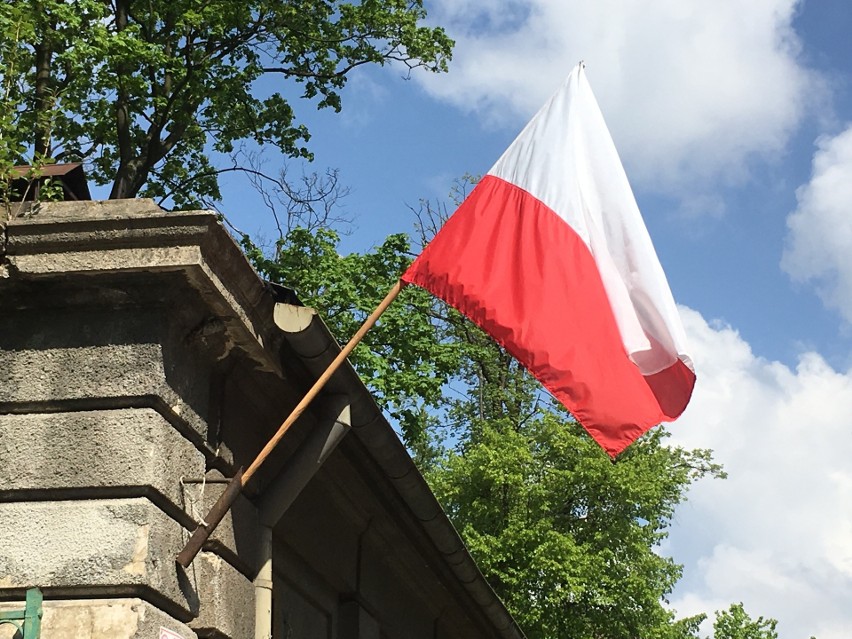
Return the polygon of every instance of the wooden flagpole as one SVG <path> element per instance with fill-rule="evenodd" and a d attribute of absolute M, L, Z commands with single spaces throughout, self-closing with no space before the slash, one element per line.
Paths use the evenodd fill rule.
<path fill-rule="evenodd" d="M 187 569 L 202 547 L 241 493 L 252 479 L 259 468 L 268 457 L 289 429 L 315 398 L 331 377 L 399 294 L 405 284 L 399 279 L 391 290 L 331 363 L 270 439 L 245 472 L 241 467 L 230 481 L 228 486 L 211 509 L 204 520 L 196 529 L 181 552 L 176 557 L 177 563 Z"/>

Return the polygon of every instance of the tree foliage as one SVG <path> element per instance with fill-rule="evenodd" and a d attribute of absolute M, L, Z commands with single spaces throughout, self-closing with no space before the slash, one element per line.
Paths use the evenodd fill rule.
<path fill-rule="evenodd" d="M 363 254 L 340 255 L 338 251 L 339 236 L 336 231 L 322 227 L 311 231 L 301 227 L 293 229 L 277 242 L 273 256 L 266 256 L 245 236 L 243 243 L 251 260 L 265 277 L 295 288 L 301 301 L 318 309 L 332 332 L 344 344 L 390 290 L 410 260 L 409 243 L 406 235 L 391 235 L 378 247 Z M 441 406 L 444 386 L 459 366 L 459 354 L 452 344 L 443 339 L 441 328 L 431 320 L 436 302 L 424 291 L 409 286 L 383 315 L 381 320 L 350 356 L 350 360 L 379 402 L 400 425 L 406 443 L 413 448 L 421 448 L 427 435 L 425 425 L 430 420 L 429 411 Z"/>
<path fill-rule="evenodd" d="M 735 603 L 730 606 L 728 610 L 722 611 L 717 611 L 715 621 L 713 625 L 714 632 L 713 639 L 778 639 L 778 634 L 776 630 L 777 622 L 774 618 L 765 619 L 761 616 L 753 620 L 746 612 L 742 603 Z"/>
<path fill-rule="evenodd" d="M 55 179 L 43 177 L 43 167 L 49 160 L 42 147 L 36 146 L 27 163 L 22 160 L 27 152 L 26 140 L 31 139 L 29 133 L 39 127 L 46 128 L 45 114 L 53 108 L 44 94 L 44 81 L 35 76 L 32 96 L 23 91 L 27 85 L 22 76 L 26 75 L 31 57 L 25 43 L 33 40 L 37 21 L 29 18 L 24 3 L 7 3 L 0 7 L 0 231 L 12 212 L 11 202 L 25 200 L 38 182 L 38 196 L 40 200 L 56 199 L 62 195 L 62 187 Z M 28 117 L 28 105 L 41 104 L 42 117 Z M 30 164 L 28 169 L 15 169 L 16 165 Z"/>
<path fill-rule="evenodd" d="M 239 140 L 275 146 L 289 157 L 310 157 L 308 130 L 296 119 L 293 98 L 306 98 L 321 108 L 341 109 L 341 92 L 351 71 L 362 65 L 396 62 L 407 67 L 444 71 L 453 45 L 442 29 L 421 25 L 425 15 L 422 0 L 324 0 L 144 0 L 5 0 L 0 6 L 0 74 L 15 127 L 4 128 L 6 149 L 0 151 L 18 160 L 30 148 L 35 158 L 52 157 L 61 161 L 86 161 L 97 184 L 111 184 L 111 197 L 170 197 L 177 206 L 190 206 L 205 198 L 218 198 L 218 168 L 214 166 L 209 152 L 230 153 Z"/>
<path fill-rule="evenodd" d="M 722 473 L 705 450 L 688 451 L 665 445 L 666 432 L 659 428 L 640 439 L 613 463 L 566 412 L 538 390 L 535 382 L 496 346 L 479 338 L 468 365 L 469 396 L 455 401 L 448 413 L 454 416 L 458 441 L 427 474 L 432 485 L 493 587 L 511 609 L 530 639 L 553 637 L 596 637 L 619 638 L 677 636 L 674 614 L 662 605 L 681 575 L 681 566 L 656 550 L 666 535 L 676 506 L 683 500 L 690 483 L 703 476 Z"/>
<path fill-rule="evenodd" d="M 611 463 L 576 425 L 556 411 L 547 410 L 521 425 L 490 419 L 480 425 L 478 435 L 449 457 L 431 474 L 434 487 L 495 590 L 502 596 L 529 637 L 663 637 L 674 617 L 661 603 L 681 575 L 681 567 L 655 550 L 668 528 L 673 509 L 693 479 L 711 470 L 703 454 L 662 446 L 663 432 L 659 430 L 633 446 L 616 464 Z"/>

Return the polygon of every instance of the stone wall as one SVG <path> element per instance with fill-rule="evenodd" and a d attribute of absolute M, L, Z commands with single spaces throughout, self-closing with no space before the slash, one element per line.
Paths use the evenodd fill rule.
<path fill-rule="evenodd" d="M 36 213 L 9 222 L 0 252 L 0 609 L 22 608 L 25 589 L 39 586 L 45 597 L 42 637 L 58 638 L 157 637 L 163 628 L 182 638 L 242 638 L 255 636 L 255 579 L 260 564 L 260 526 L 273 528 L 274 603 L 273 637 L 362 638 L 523 636 L 481 577 L 405 451 L 353 371 L 347 367 L 297 423 L 261 471 L 251 493 L 239 501 L 187 571 L 173 560 L 238 466 L 248 465 L 338 347 L 317 317 L 294 308 L 305 325 L 281 329 L 274 296 L 256 276 L 214 215 L 207 212 L 165 213 L 148 200 L 45 204 Z M 349 426 L 355 432 L 329 453 Z"/>

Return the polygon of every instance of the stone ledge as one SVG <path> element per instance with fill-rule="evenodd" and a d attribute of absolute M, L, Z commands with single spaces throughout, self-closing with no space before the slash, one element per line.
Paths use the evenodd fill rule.
<path fill-rule="evenodd" d="M 53 202 L 26 202 L 20 203 L 20 210 L 13 218 L 15 225 L 22 222 L 55 221 L 63 219 L 88 219 L 92 217 L 113 218 L 121 219 L 139 217 L 164 216 L 170 214 L 155 203 L 152 198 L 137 198 L 117 200 L 88 200 Z"/>
<path fill-rule="evenodd" d="M 204 348 L 185 338 L 175 317 L 163 309 L 149 307 L 136 309 L 126 308 L 114 310 L 108 315 L 95 308 L 63 309 L 50 312 L 30 310 L 0 317 L 0 413 L 63 412 L 112 408 L 133 398 L 160 398 L 165 406 L 197 435 L 191 441 L 202 448 L 208 437 L 207 414 L 210 410 L 210 356 Z"/>
<path fill-rule="evenodd" d="M 44 601 L 41 637 L 52 639 L 153 639 L 159 636 L 160 628 L 168 629 L 184 639 L 197 639 L 197 635 L 189 628 L 150 604 L 138 598 L 121 599 L 95 599 Z M 15 629 L 11 626 L 0 626 L 0 639 L 13 639 Z M 0 611 L 23 609 L 23 603 L 0 603 Z"/>
<path fill-rule="evenodd" d="M 174 558 L 188 534 L 178 523 L 168 517 L 146 498 L 73 501 L 0 503 L 0 566 L 4 567 L 0 581 L 0 598 L 7 599 L 14 593 L 35 585 L 46 591 L 84 597 L 88 593 L 134 594 L 147 600 L 156 600 L 156 605 L 177 618 L 188 622 L 198 612 L 197 595 L 187 583 L 180 584 Z"/>
<path fill-rule="evenodd" d="M 112 487 L 149 487 L 160 493 L 177 508 L 183 508 L 181 477 L 202 477 L 205 466 L 204 456 L 153 409 L 118 409 L 46 414 L 0 414 L 0 431 L 3 435 L 0 445 L 0 501 L 22 501 L 14 494 L 23 491 L 69 489 L 106 489 Z"/>
<path fill-rule="evenodd" d="M 4 284 L 11 287 L 26 282 L 49 281 L 58 276 L 69 278 L 83 276 L 162 276 L 169 273 L 178 273 L 205 298 L 215 316 L 225 319 L 232 340 L 243 348 L 259 368 L 282 376 L 281 365 L 265 347 L 280 339 L 272 321 L 273 301 L 238 246 L 219 222 L 215 213 L 208 211 L 165 213 L 148 205 L 120 203 L 57 203 L 42 208 L 37 215 L 10 220 L 7 229 L 8 238 L 7 255 L 9 276 Z"/>

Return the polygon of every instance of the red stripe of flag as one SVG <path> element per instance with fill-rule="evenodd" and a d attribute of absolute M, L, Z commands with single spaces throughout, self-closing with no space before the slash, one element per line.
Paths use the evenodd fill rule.
<path fill-rule="evenodd" d="M 603 142 L 599 141 L 601 120 L 578 134 L 576 116 L 590 106 L 571 107 L 576 98 L 578 69 L 569 78 L 567 97 L 558 93 L 535 118 L 401 278 L 404 282 L 418 284 L 459 310 L 509 351 L 569 410 L 600 445 L 613 457 L 652 426 L 678 417 L 689 402 L 695 379 L 689 358 L 680 352 L 684 339 L 674 303 L 621 168 L 607 132 Z M 522 163 L 519 181 L 541 191 L 552 201 L 566 206 L 579 201 L 590 210 L 557 212 L 527 190 L 494 174 L 517 176 Z M 551 147 L 571 144 L 569 161 L 555 157 Z M 595 144 L 590 165 L 582 163 L 584 144 Z M 626 188 L 628 192 L 587 193 L 590 187 Z M 567 136 L 556 130 L 563 119 L 573 122 Z M 606 168 L 613 156 L 618 164 L 617 171 Z M 554 170 L 563 182 L 552 185 Z M 606 171 L 599 181 L 594 174 Z"/>

